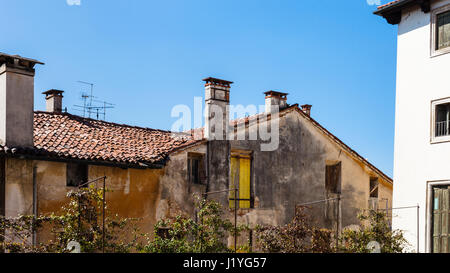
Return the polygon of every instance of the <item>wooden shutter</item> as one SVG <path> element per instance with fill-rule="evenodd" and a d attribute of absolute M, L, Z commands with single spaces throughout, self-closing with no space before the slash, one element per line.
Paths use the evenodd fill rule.
<path fill-rule="evenodd" d="M 231 168 L 230 179 L 230 183 L 229 190 L 230 188 L 229 197 L 229 202 L 230 208 L 235 208 L 235 191 L 230 191 L 238 188 L 239 192 L 237 197 L 238 201 L 238 208 L 251 208 L 251 187 L 250 183 L 251 179 L 251 160 L 250 156 L 244 156 L 240 155 L 238 156 L 232 156 L 231 159 L 230 170 Z"/>
<path fill-rule="evenodd" d="M 251 162 L 250 158 L 240 158 L 240 162 L 239 185 L 239 196 L 240 200 L 239 205 L 240 208 L 250 208 L 250 180 Z"/>
<path fill-rule="evenodd" d="M 436 187 L 433 191 L 434 198 L 433 203 L 433 253 L 450 253 L 449 241 L 450 237 L 449 231 L 450 221 L 449 223 L 450 205 L 450 187 Z"/>

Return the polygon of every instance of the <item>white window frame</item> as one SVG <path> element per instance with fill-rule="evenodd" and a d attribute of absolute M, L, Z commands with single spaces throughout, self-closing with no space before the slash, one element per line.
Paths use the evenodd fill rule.
<path fill-rule="evenodd" d="M 436 41 L 437 35 L 437 28 L 436 30 L 437 24 L 436 26 L 437 20 L 437 15 L 438 15 L 445 12 L 450 11 L 450 4 L 434 9 L 431 13 L 431 24 L 430 22 L 431 28 L 431 41 L 430 45 L 431 49 L 431 57 L 439 56 L 445 54 L 450 53 L 450 46 L 442 49 L 436 49 L 436 45 L 437 39 Z"/>
<path fill-rule="evenodd" d="M 445 142 L 450 142 L 450 135 L 436 137 L 436 106 L 443 104 L 447 104 L 450 103 L 450 97 L 447 98 L 439 99 L 431 101 L 431 144 L 433 144 Z"/>

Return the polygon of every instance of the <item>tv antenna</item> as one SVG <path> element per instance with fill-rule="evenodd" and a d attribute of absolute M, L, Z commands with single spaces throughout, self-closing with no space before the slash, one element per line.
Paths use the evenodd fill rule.
<path fill-rule="evenodd" d="M 73 110 L 79 111 L 83 113 L 83 117 L 91 118 L 91 115 L 95 114 L 98 121 L 102 115 L 104 120 L 106 120 L 106 109 L 110 109 L 114 108 L 114 104 L 99 100 L 93 95 L 94 87 L 94 83 L 91 83 L 83 81 L 77 81 L 78 83 L 86 85 L 90 87 L 90 93 L 82 92 L 81 96 L 82 102 L 83 100 L 83 105 L 74 105 L 75 109 Z"/>

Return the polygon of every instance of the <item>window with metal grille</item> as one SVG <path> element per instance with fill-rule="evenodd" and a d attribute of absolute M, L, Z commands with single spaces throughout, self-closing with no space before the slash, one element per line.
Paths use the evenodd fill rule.
<path fill-rule="evenodd" d="M 230 208 L 235 208 L 235 204 L 237 203 L 238 208 L 252 208 L 251 189 L 251 159 L 250 155 L 242 154 L 235 154 L 231 156 L 230 172 L 231 170 L 229 189 L 230 189 L 229 196 L 229 202 Z M 237 188 L 237 192 L 235 191 Z"/>
<path fill-rule="evenodd" d="M 445 103 L 447 104 L 442 104 L 436 105 L 435 110 L 435 136 L 437 137 L 450 135 L 449 124 L 450 126 L 450 103 Z"/>
<path fill-rule="evenodd" d="M 450 46 L 450 11 L 449 11 L 436 15 L 436 50 L 440 50 L 444 48 L 446 48 Z"/>
<path fill-rule="evenodd" d="M 69 187 L 77 187 L 88 181 L 88 166 L 87 164 L 77 163 L 69 163 L 67 164 L 66 173 L 66 185 Z"/>

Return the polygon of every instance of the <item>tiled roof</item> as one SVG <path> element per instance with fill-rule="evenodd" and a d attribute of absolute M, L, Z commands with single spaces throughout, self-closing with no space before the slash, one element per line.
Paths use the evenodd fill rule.
<path fill-rule="evenodd" d="M 396 1 L 392 1 L 383 5 L 378 6 L 378 9 L 382 9 L 387 7 L 390 6 L 391 6 L 403 0 L 394 0 Z"/>
<path fill-rule="evenodd" d="M 94 161 L 130 165 L 148 166 L 154 164 L 163 164 L 170 152 L 197 143 L 189 134 L 175 134 L 165 131 L 119 124 L 86 118 L 65 113 L 61 114 L 42 112 L 34 112 L 34 148 L 24 148 L 0 147 L 0 152 L 7 153 L 28 154 L 38 156 Z"/>

